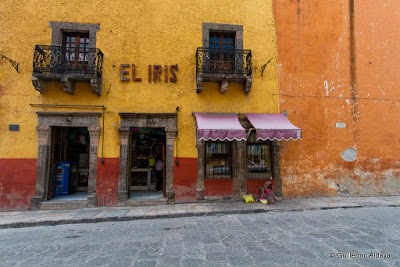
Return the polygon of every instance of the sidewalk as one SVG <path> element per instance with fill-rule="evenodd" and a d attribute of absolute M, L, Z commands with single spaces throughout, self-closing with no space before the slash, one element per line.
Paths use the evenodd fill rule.
<path fill-rule="evenodd" d="M 347 208 L 378 207 L 400 207 L 400 196 L 388 196 L 386 197 L 343 197 L 282 200 L 273 205 L 265 205 L 258 203 L 228 202 L 173 204 L 154 206 L 126 207 L 94 208 L 89 208 L 73 210 L 54 210 L 32 211 L 0 212 L 0 229 L 39 226 L 85 223 L 91 223 L 115 221 L 127 221 L 148 219 L 167 218 L 198 216 L 207 216 L 227 214 L 239 214 L 269 212 L 282 212 L 311 210 Z"/>

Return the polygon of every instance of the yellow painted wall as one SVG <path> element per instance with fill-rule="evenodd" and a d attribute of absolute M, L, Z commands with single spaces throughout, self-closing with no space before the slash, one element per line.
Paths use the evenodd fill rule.
<path fill-rule="evenodd" d="M 30 107 L 29 103 L 103 105 L 107 107 L 105 119 L 105 137 L 104 158 L 119 158 L 119 136 L 117 127 L 120 121 L 118 112 L 151 113 L 172 113 L 179 105 L 178 130 L 178 157 L 198 157 L 195 145 L 195 120 L 191 112 L 231 112 L 235 113 L 254 112 L 279 113 L 277 92 L 275 27 L 272 11 L 272 0 L 253 0 L 231 1 L 199 0 L 94 1 L 58 0 L 25 1 L 3 0 L 0 4 L 0 53 L 20 63 L 18 74 L 5 59 L 0 59 L 0 158 L 37 158 L 36 111 L 102 111 L 97 109 L 92 110 Z M 35 45 L 51 45 L 51 29 L 48 25 L 52 21 L 100 24 L 100 29 L 97 33 L 96 47 L 104 53 L 103 77 L 103 93 L 100 97 L 92 93 L 89 84 L 76 83 L 74 96 L 63 92 L 61 82 L 47 83 L 46 92 L 41 94 L 34 89 L 31 83 L 32 63 Z M 196 48 L 202 46 L 202 24 L 205 22 L 243 25 L 243 49 L 252 49 L 253 59 L 253 82 L 251 92 L 247 95 L 243 94 L 243 84 L 230 84 L 225 95 L 219 93 L 218 83 L 203 83 L 203 92 L 196 94 L 196 75 L 195 56 Z M 169 65 L 178 63 L 179 69 L 177 73 L 178 81 L 165 83 L 163 73 L 161 82 L 154 83 L 147 80 L 147 68 L 149 64 Z M 139 83 L 119 81 L 119 66 L 124 63 L 136 65 L 137 76 L 144 80 Z M 20 132 L 8 132 L 8 124 L 20 124 Z M 261 77 L 261 68 L 271 57 L 273 59 Z"/>

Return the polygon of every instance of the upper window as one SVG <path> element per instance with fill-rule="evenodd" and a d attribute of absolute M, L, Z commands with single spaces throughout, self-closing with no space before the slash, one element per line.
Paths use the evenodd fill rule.
<path fill-rule="evenodd" d="M 203 47 L 229 49 L 243 49 L 243 26 L 241 25 L 226 24 L 210 23 L 203 23 Z"/>
<path fill-rule="evenodd" d="M 210 65 L 209 65 L 211 73 L 223 71 L 225 73 L 229 73 L 235 70 L 235 54 L 233 49 L 235 48 L 235 33 L 210 32 L 209 43 L 209 49 L 210 47 L 209 55 Z"/>
<path fill-rule="evenodd" d="M 209 43 L 209 47 L 211 48 L 227 50 L 230 49 L 230 50 L 235 48 L 235 33 L 224 33 L 210 32 Z"/>
<path fill-rule="evenodd" d="M 232 161 L 231 142 L 206 142 L 205 145 L 206 151 L 205 155 L 206 159 L 205 160 L 205 166 L 206 172 L 205 178 L 210 179 L 217 179 L 232 178 Z"/>
<path fill-rule="evenodd" d="M 88 60 L 89 37 L 89 33 L 64 32 L 63 37 L 63 48 L 64 46 L 66 51 L 65 53 L 65 57 L 66 61 L 75 62 L 79 61 L 80 62 L 87 62 Z"/>

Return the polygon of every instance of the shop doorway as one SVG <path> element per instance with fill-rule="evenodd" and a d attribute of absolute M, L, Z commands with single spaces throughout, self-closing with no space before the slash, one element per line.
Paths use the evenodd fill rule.
<path fill-rule="evenodd" d="M 152 199 L 163 198 L 165 194 L 166 177 L 165 172 L 165 157 L 166 133 L 164 128 L 130 128 L 130 142 L 128 176 L 129 199 Z"/>
<path fill-rule="evenodd" d="M 47 194 L 47 200 L 66 200 L 87 200 L 89 169 L 89 158 L 90 138 L 88 130 L 86 127 L 52 127 L 49 172 L 49 180 Z"/>

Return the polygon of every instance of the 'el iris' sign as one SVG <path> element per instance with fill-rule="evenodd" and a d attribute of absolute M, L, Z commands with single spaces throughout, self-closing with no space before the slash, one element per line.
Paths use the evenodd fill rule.
<path fill-rule="evenodd" d="M 121 81 L 130 81 L 130 78 L 128 76 L 130 73 L 129 69 L 131 66 L 131 78 L 133 82 L 141 82 L 143 78 L 136 77 L 136 73 L 135 64 L 129 65 L 131 64 L 120 64 L 120 77 Z M 153 82 L 157 82 L 157 81 L 161 82 L 161 78 L 163 70 L 162 66 L 160 65 L 148 65 L 148 80 L 150 83 L 153 79 Z M 168 82 L 168 78 L 169 78 L 170 82 L 175 82 L 177 81 L 177 77 L 175 71 L 178 71 L 178 65 L 176 64 L 174 65 L 170 65 L 168 69 L 168 65 L 164 65 L 164 78 L 165 82 Z M 172 77 L 167 77 L 170 72 L 171 76 Z M 169 68 L 169 72 L 168 71 Z"/>

